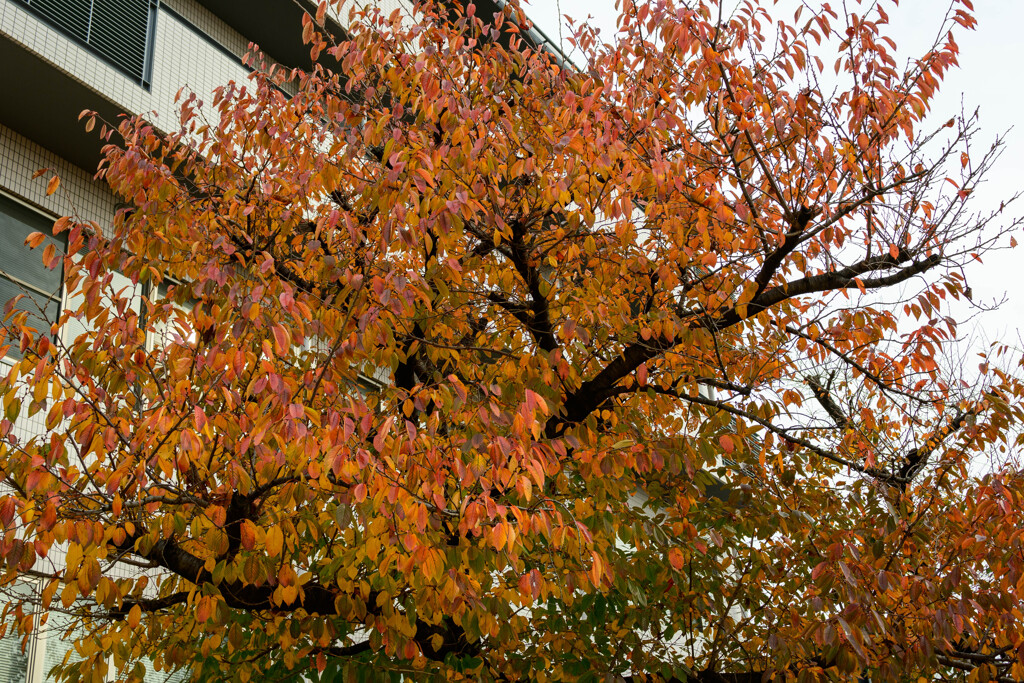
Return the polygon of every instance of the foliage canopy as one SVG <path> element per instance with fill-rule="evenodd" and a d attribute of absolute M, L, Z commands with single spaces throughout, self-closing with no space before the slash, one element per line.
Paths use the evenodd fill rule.
<path fill-rule="evenodd" d="M 8 306 L 5 324 L 21 355 L 0 385 L 4 581 L 37 591 L 7 614 L 10 628 L 33 629 L 33 603 L 78 620 L 78 655 L 64 675 L 98 681 L 110 662 L 126 680 L 143 673 L 134 661 L 151 654 L 158 669 L 189 667 L 204 681 L 401 673 L 414 680 L 616 680 L 621 676 L 713 680 L 898 678 L 958 673 L 979 679 L 1024 679 L 1022 481 L 1014 451 L 1022 388 L 1015 366 L 985 357 L 978 373 L 944 361 L 958 334 L 950 303 L 965 298 L 964 263 L 999 245 L 1016 223 L 974 213 L 968 199 L 997 154 L 970 155 L 974 120 L 926 123 L 930 102 L 958 54 L 951 27 L 972 27 L 969 1 L 954 3 L 936 46 L 900 67 L 881 2 L 841 16 L 826 5 L 776 24 L 752 1 L 725 17 L 714 2 L 626 4 L 616 45 L 602 44 L 586 25 L 573 34 L 575 68 L 520 38 L 525 19 L 512 4 L 493 18 L 422 3 L 416 21 L 359 11 L 344 42 L 332 43 L 321 29 L 326 4 L 303 27 L 317 65 L 309 72 L 265 74 L 219 89 L 209 105 L 184 97 L 180 131 L 167 135 L 139 117 L 110 128 L 101 175 L 126 205 L 108 230 L 68 217 L 57 222 L 68 249 L 46 248 L 43 259 L 63 271 L 72 304 L 42 333 L 22 306 Z M 32 437 L 19 424 L 45 415 L 46 430 Z"/>

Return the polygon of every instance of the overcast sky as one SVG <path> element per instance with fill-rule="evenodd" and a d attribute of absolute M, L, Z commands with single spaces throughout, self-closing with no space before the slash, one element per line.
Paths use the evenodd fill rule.
<path fill-rule="evenodd" d="M 942 122 L 959 112 L 962 102 L 967 112 L 979 108 L 984 149 L 998 135 L 1007 134 L 1005 152 L 985 185 L 973 197 L 976 210 L 991 210 L 1024 186 L 1024 124 L 1014 128 L 1024 117 L 1024 79 L 1021 75 L 1024 50 L 1021 28 L 1024 24 L 1024 0 L 974 0 L 978 28 L 972 32 L 960 31 L 957 41 L 961 49 L 959 70 L 947 76 L 940 96 L 933 107 L 933 122 Z M 1024 326 L 1024 253 L 1023 248 L 989 254 L 983 265 L 974 265 L 967 273 L 976 301 L 1007 300 L 998 311 L 981 316 L 975 334 L 989 341 L 1002 340 L 1020 346 L 1018 330 Z M 890 10 L 891 25 L 890 35 L 896 40 L 902 57 L 922 54 L 936 36 L 947 3 L 937 0 L 904 0 L 898 9 Z M 602 29 L 602 37 L 609 41 L 615 32 L 615 0 L 533 0 L 528 11 L 531 17 L 556 43 L 559 39 L 559 3 L 562 14 L 581 21 L 591 15 L 591 21 Z M 1012 217 L 1024 214 L 1023 201 L 1007 210 Z M 1024 246 L 1024 235 L 1017 234 L 1017 240 Z M 568 29 L 563 22 L 562 36 L 568 35 Z M 833 7 L 841 7 L 841 2 L 833 1 Z"/>

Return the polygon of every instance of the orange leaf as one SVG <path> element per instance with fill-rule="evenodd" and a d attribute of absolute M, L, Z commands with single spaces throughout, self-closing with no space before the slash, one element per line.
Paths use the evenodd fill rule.
<path fill-rule="evenodd" d="M 679 548 L 674 547 L 669 550 L 669 560 L 673 568 L 681 571 L 685 564 L 685 558 L 682 552 Z"/>
<path fill-rule="evenodd" d="M 282 326 L 278 324 L 272 325 L 272 332 L 274 339 L 274 347 L 278 355 L 285 355 L 288 353 L 290 346 L 290 336 L 287 330 Z"/>
<path fill-rule="evenodd" d="M 239 528 L 242 547 L 247 550 L 251 550 L 255 547 L 256 539 L 256 526 L 249 520 L 243 520 Z"/>
<path fill-rule="evenodd" d="M 367 495 L 367 488 L 365 483 L 361 482 L 353 488 L 353 497 L 356 502 L 362 502 L 366 499 Z"/>
<path fill-rule="evenodd" d="M 26 238 L 24 243 L 28 246 L 33 249 L 37 247 L 42 243 L 46 236 L 41 232 L 36 231 L 32 233 Z"/>

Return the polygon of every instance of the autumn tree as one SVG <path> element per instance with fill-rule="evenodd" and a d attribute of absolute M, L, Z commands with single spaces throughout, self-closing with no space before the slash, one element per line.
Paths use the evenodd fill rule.
<path fill-rule="evenodd" d="M 4 582 L 11 592 L 7 628 L 22 635 L 62 613 L 75 622 L 76 655 L 62 668 L 65 679 L 99 681 L 111 665 L 121 680 L 138 680 L 147 658 L 157 670 L 189 669 L 197 680 L 345 680 L 390 675 L 412 680 L 803 680 L 1024 679 L 1023 480 L 1014 448 L 1022 411 L 1020 370 L 1004 348 L 988 350 L 979 369 L 945 361 L 961 351 L 952 304 L 965 298 L 964 264 L 1009 241 L 1013 220 L 977 212 L 969 199 L 999 149 L 978 153 L 974 118 L 926 119 L 943 75 L 957 64 L 953 30 L 973 27 L 969 1 L 954 2 L 935 47 L 904 64 L 886 30 L 889 2 L 848 2 L 850 14 L 808 4 L 778 24 L 757 3 L 661 2 L 625 4 L 614 45 L 584 25 L 572 34 L 572 63 L 524 39 L 527 18 L 512 4 L 494 16 L 422 2 L 415 20 L 356 11 L 343 41 L 321 30 L 326 4 L 303 25 L 316 64 L 310 72 L 262 73 L 220 89 L 208 105 L 184 98 L 180 130 L 168 135 L 140 118 L 99 125 L 109 140 L 100 174 L 126 206 L 109 227 L 64 217 L 53 226 L 64 247 L 30 236 L 50 268 L 61 269 L 70 305 L 43 325 L 26 298 L 4 310 L 11 370 L 0 384 Z"/>

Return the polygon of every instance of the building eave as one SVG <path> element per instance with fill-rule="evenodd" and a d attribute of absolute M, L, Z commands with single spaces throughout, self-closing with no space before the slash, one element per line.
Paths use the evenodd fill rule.
<path fill-rule="evenodd" d="M 86 109 L 95 111 L 104 119 L 116 125 L 123 110 L 118 105 L 0 33 L 0 64 L 4 65 L 0 72 L 0 89 L 11 96 L 0 98 L 0 122 L 28 139 L 42 142 L 47 149 L 86 171 L 95 171 L 100 160 L 103 143 L 97 132 L 85 133 L 79 114 Z"/>
<path fill-rule="evenodd" d="M 258 45 L 261 51 L 281 65 L 306 69 L 311 67 L 310 49 L 302 39 L 302 18 L 305 14 L 316 15 L 316 4 L 305 0 L 286 1 L 276 0 L 250 0 L 244 3 L 233 0 L 196 0 L 202 5 L 239 33 Z M 332 19 L 326 18 L 326 30 L 338 40 L 345 36 L 344 28 Z"/>

